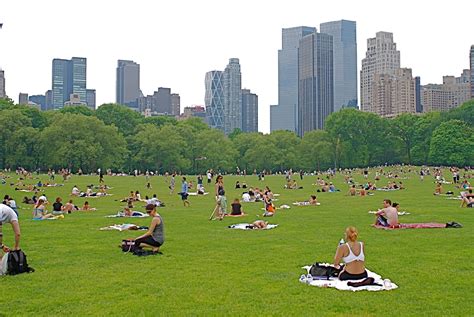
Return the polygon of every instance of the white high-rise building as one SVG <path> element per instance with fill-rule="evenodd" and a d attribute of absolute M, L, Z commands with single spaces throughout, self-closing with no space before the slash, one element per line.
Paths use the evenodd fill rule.
<path fill-rule="evenodd" d="M 366 56 L 362 61 L 362 68 L 360 72 L 361 76 L 360 80 L 361 96 L 361 110 L 364 111 L 379 113 L 380 110 L 375 109 L 372 101 L 373 95 L 373 88 L 375 75 L 394 75 L 396 70 L 400 68 L 400 52 L 397 50 L 396 45 L 393 40 L 393 34 L 388 32 L 377 32 L 375 38 L 369 38 L 367 41 L 367 47 Z"/>

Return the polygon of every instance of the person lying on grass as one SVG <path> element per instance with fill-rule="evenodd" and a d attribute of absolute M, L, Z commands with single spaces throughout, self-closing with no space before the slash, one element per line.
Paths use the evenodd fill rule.
<path fill-rule="evenodd" d="M 469 189 L 467 193 L 465 193 L 461 194 L 462 199 L 461 206 L 459 207 L 464 207 L 464 206 L 472 208 L 473 206 L 474 208 L 474 194 L 472 193 L 472 189 Z"/>
<path fill-rule="evenodd" d="M 92 208 L 87 200 L 86 202 L 85 200 L 84 204 L 80 210 L 83 211 L 94 211 L 98 210 L 96 208 Z"/>
<path fill-rule="evenodd" d="M 152 220 L 148 230 L 146 233 L 138 237 L 134 240 L 136 248 L 141 248 L 146 247 L 151 248 L 153 252 L 159 252 L 159 248 L 164 242 L 164 237 L 163 222 L 161 216 L 157 213 L 155 204 L 148 204 L 146 207 L 146 211 L 152 218 Z"/>
<path fill-rule="evenodd" d="M 298 202 L 293 203 L 293 205 L 302 206 L 316 205 L 320 205 L 321 204 L 317 201 L 317 197 L 315 195 L 311 195 L 309 200 L 308 201 Z"/>
<path fill-rule="evenodd" d="M 383 202 L 383 208 L 378 210 L 376 214 L 374 215 L 376 216 L 375 225 L 380 225 L 386 227 L 394 227 L 399 225 L 398 216 L 398 212 L 396 208 L 392 206 L 391 200 L 389 199 L 384 199 Z"/>
<path fill-rule="evenodd" d="M 357 241 L 358 235 L 358 230 L 354 227 L 351 226 L 345 229 L 345 239 L 347 242 L 338 246 L 334 259 L 334 263 L 333 266 L 337 269 L 341 268 L 340 264 L 342 259 L 345 265 L 339 276 L 339 280 L 358 280 L 367 278 L 367 272 L 365 269 L 365 256 L 362 242 Z"/>
<path fill-rule="evenodd" d="M 247 226 L 251 229 L 263 229 L 267 228 L 268 222 L 266 221 L 260 220 L 256 220 L 258 221 L 254 221 L 251 225 Z"/>

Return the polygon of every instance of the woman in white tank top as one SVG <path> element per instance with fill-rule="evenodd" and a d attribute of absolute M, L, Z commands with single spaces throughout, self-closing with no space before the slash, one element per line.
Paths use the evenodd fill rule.
<path fill-rule="evenodd" d="M 342 260 L 345 264 L 344 268 L 339 275 L 339 280 L 357 280 L 367 278 L 367 273 L 365 269 L 365 260 L 364 247 L 362 242 L 357 241 L 358 233 L 357 229 L 354 227 L 347 227 L 345 234 L 347 243 L 340 245 L 337 250 L 334 260 L 334 266 L 339 269 L 341 261 Z"/>

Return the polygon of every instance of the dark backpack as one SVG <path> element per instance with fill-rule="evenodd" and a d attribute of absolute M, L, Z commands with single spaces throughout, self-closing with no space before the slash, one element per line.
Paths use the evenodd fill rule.
<path fill-rule="evenodd" d="M 313 277 L 329 279 L 331 277 L 338 277 L 339 273 L 340 273 L 341 269 L 336 269 L 335 267 L 322 265 L 317 262 L 316 263 L 312 265 L 309 271 L 309 274 Z"/>
<path fill-rule="evenodd" d="M 135 241 L 131 240 L 122 240 L 121 247 L 122 251 L 125 252 L 131 252 L 133 253 L 136 249 L 135 245 Z"/>
<path fill-rule="evenodd" d="M 23 273 L 27 273 L 34 272 L 34 269 L 28 266 L 26 254 L 23 251 L 19 250 L 13 250 L 8 253 L 7 272 L 8 275 L 14 275 Z"/>

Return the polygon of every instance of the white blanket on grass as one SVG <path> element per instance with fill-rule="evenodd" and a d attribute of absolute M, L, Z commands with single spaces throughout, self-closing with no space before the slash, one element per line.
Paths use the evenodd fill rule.
<path fill-rule="evenodd" d="M 275 228 L 279 225 L 277 224 L 268 224 L 266 228 L 262 229 L 256 229 L 258 228 L 252 229 L 247 227 L 251 225 L 252 224 L 246 223 L 242 223 L 238 224 L 230 225 L 229 228 L 232 229 L 250 230 L 266 230 Z"/>
<path fill-rule="evenodd" d="M 209 194 L 208 192 L 202 193 L 204 194 L 199 194 L 196 192 L 189 192 L 188 195 L 191 196 L 200 196 L 207 195 Z"/>
<path fill-rule="evenodd" d="M 120 231 L 131 230 L 148 230 L 146 229 L 141 229 L 140 226 L 133 224 L 116 224 L 109 226 L 100 228 L 101 231 L 116 230 Z"/>
<path fill-rule="evenodd" d="M 398 288 L 396 284 L 387 279 L 384 280 L 381 276 L 367 269 L 366 269 L 368 276 L 374 278 L 374 282 L 380 285 L 371 285 L 356 287 L 352 287 L 347 284 L 350 281 L 342 281 L 337 278 L 331 278 L 328 280 L 315 279 L 308 273 L 312 265 L 301 267 L 307 271 L 307 274 L 300 277 L 300 282 L 313 286 L 322 287 L 327 288 L 325 287 L 335 288 L 339 290 L 361 291 L 362 290 L 373 291 L 392 290 Z M 321 263 L 324 265 L 330 265 L 327 263 Z M 361 281 L 363 280 L 351 281 L 354 282 Z"/>
<path fill-rule="evenodd" d="M 410 213 L 406 211 L 400 211 L 398 212 L 397 212 L 399 216 L 408 215 L 410 215 Z M 378 212 L 376 211 L 368 211 L 369 214 L 375 214 Z"/>
<path fill-rule="evenodd" d="M 109 215 L 104 217 L 111 218 L 120 218 L 124 217 L 131 218 L 142 218 L 149 217 L 149 215 L 147 214 L 142 213 L 137 211 L 133 211 L 131 216 L 127 216 L 123 213 L 122 212 L 118 212 L 118 213 L 114 215 Z"/>

